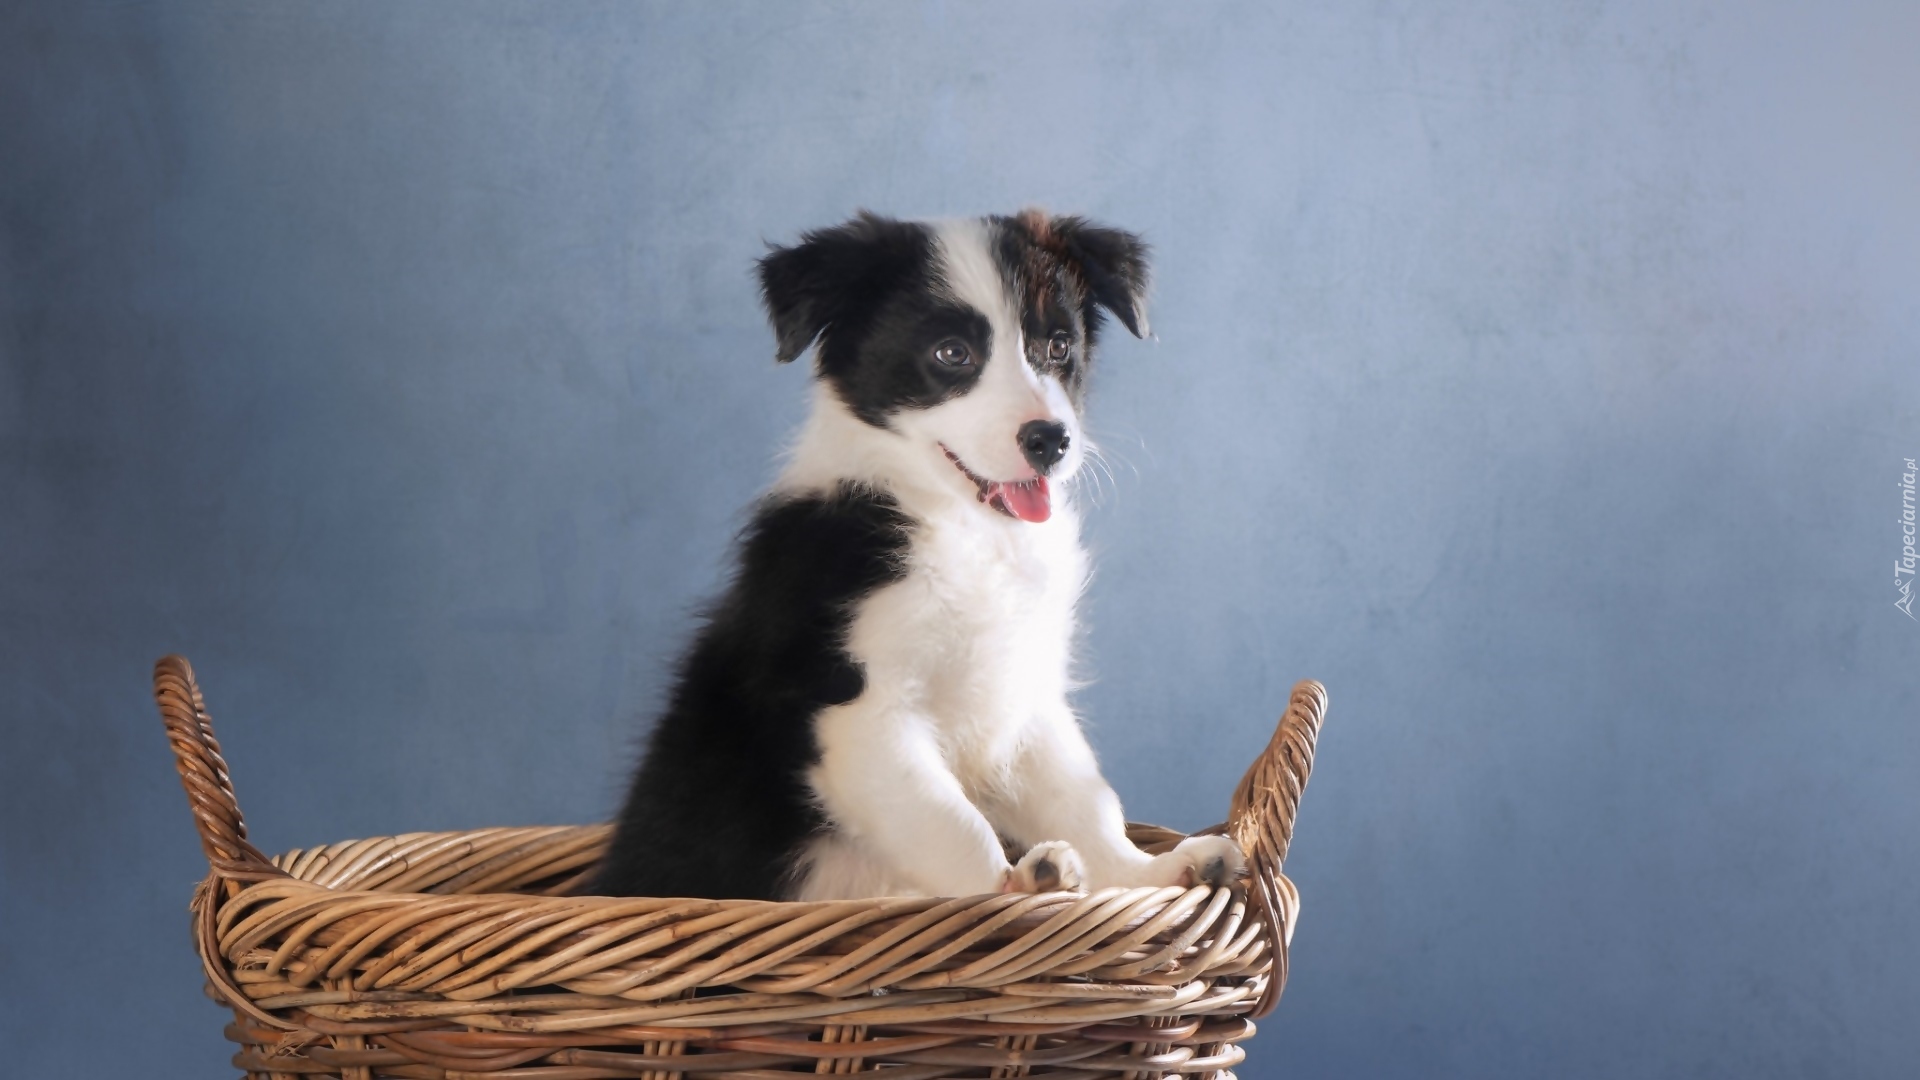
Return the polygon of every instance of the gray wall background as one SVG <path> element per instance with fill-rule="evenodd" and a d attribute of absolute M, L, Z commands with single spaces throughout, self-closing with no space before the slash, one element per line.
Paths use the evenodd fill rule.
<path fill-rule="evenodd" d="M 1090 731 L 1133 816 L 1188 827 L 1213 822 L 1296 678 L 1324 679 L 1334 702 L 1289 870 L 1306 898 L 1289 991 L 1242 1072 L 1254 1077 L 1888 1077 L 1913 1075 L 1920 794 L 1920 626 L 1893 608 L 1901 458 L 1920 455 L 1915 28 L 1908 8 L 1657 3 L 1137 5 L 19 3 L 0 16 L 0 1039 L 16 1076 L 93 1072 L 77 1055 L 171 1078 L 223 1070 L 222 1013 L 201 998 L 184 908 L 203 865 L 145 686 L 151 660 L 176 649 L 197 662 L 256 837 L 269 850 L 380 832 L 602 819 L 671 659 L 804 398 L 805 372 L 776 368 L 746 272 L 762 245 L 866 207 L 913 216 L 1004 210 L 1037 203 L 1142 229 L 1158 247 L 1157 341 L 1109 348 L 1091 421 L 1120 464 L 1089 524 L 1100 569 L 1087 609 Z"/>

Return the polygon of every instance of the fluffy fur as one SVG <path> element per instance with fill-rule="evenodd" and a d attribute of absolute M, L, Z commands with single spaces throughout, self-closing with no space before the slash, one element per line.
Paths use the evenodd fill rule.
<path fill-rule="evenodd" d="M 1145 334 L 1146 247 L 1131 233 L 1031 211 L 1016 215 L 921 224 L 865 215 L 771 251 L 758 268 L 781 362 L 815 352 L 814 407 L 783 472 L 744 531 L 736 576 L 692 645 L 633 783 L 596 891 L 618 895 L 819 899 L 1222 882 L 1241 872 L 1242 854 L 1223 837 L 1193 837 L 1168 854 L 1148 857 L 1125 839 L 1120 802 L 1104 780 L 1068 702 L 1075 605 L 1089 573 L 1068 489 L 1088 450 L 1080 415 L 1098 334 L 1108 313 L 1134 334 Z"/>

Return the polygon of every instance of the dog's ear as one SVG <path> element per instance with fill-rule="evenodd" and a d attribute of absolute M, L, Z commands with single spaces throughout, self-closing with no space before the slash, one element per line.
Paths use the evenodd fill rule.
<path fill-rule="evenodd" d="M 870 294 L 912 262 L 916 245 L 924 240 L 914 225 L 862 211 L 856 217 L 840 225 L 803 233 L 799 243 L 788 247 L 773 245 L 757 266 L 762 298 L 776 336 L 776 359 L 783 364 L 795 360 L 845 316 L 851 306 L 872 301 Z"/>
<path fill-rule="evenodd" d="M 1149 283 L 1148 246 L 1139 236 L 1127 231 L 1096 224 L 1076 216 L 1053 217 L 1047 226 L 1060 253 L 1077 267 L 1089 290 L 1091 301 L 1112 312 L 1135 337 L 1145 337 L 1149 332 L 1145 302 Z M 1089 325 L 1097 313 L 1089 312 Z"/>

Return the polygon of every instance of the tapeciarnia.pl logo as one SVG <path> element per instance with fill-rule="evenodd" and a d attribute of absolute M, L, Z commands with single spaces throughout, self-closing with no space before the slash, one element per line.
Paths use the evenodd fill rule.
<path fill-rule="evenodd" d="M 1916 473 L 1920 473 L 1914 458 L 1904 459 L 1904 469 L 1900 486 L 1903 504 L 1901 519 L 1903 538 L 1902 556 L 1895 563 L 1895 582 L 1898 595 L 1895 605 L 1911 619 L 1918 621 L 1912 610 L 1914 598 L 1913 588 L 1916 569 L 1916 497 L 1915 493 Z"/>

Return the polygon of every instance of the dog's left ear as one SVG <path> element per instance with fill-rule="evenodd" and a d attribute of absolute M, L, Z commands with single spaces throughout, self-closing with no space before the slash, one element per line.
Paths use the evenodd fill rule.
<path fill-rule="evenodd" d="M 1088 288 L 1091 300 L 1114 314 L 1136 338 L 1149 334 L 1145 301 L 1149 284 L 1148 245 L 1137 235 L 1124 230 L 1095 224 L 1079 216 L 1053 217 L 1047 226 L 1057 250 L 1077 267 Z M 1090 326 L 1097 313 L 1088 312 Z"/>

